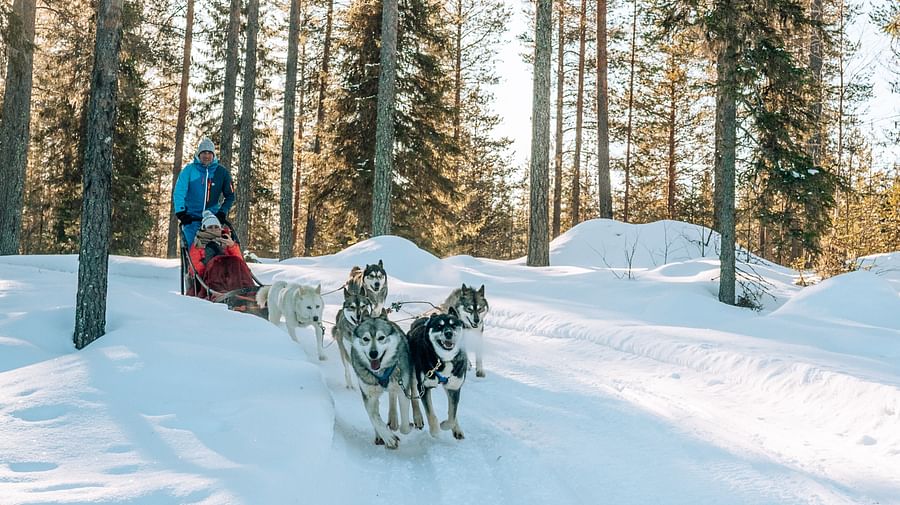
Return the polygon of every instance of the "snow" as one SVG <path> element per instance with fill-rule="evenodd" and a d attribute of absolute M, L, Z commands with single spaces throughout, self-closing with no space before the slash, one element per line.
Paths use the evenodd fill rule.
<path fill-rule="evenodd" d="M 799 273 L 740 252 L 769 290 L 760 312 L 722 305 L 716 299 L 718 237 L 702 227 L 671 221 L 636 226 L 599 219 L 579 225 L 552 242 L 550 268 L 526 268 L 524 260 L 502 261 L 462 256 L 441 259 L 396 236 L 368 240 L 333 255 L 250 265 L 263 282 L 281 279 L 340 287 L 352 266 L 383 261 L 391 279 L 388 299 L 439 302 L 459 283 L 484 285 L 492 308 L 486 320 L 486 378 L 467 377 L 458 413 L 465 440 L 413 430 L 394 452 L 377 446 L 358 391 L 345 389 L 338 350 L 330 344 L 325 363 L 317 360 L 312 329 L 300 329 L 301 346 L 292 342 L 282 327 L 178 293 L 178 261 L 147 258 L 110 257 L 107 334 L 80 352 L 71 347 L 77 272 L 76 256 L 0 256 L 0 504 L 124 503 L 137 504 L 371 504 L 471 502 L 505 504 L 899 504 L 900 492 L 900 252 L 864 258 L 866 269 L 803 288 L 793 283 Z M 409 304 L 392 317 L 404 327 L 428 305 Z M 326 320 L 333 320 L 342 295 L 327 294 Z M 446 413 L 443 393 L 436 394 L 438 413 Z"/>

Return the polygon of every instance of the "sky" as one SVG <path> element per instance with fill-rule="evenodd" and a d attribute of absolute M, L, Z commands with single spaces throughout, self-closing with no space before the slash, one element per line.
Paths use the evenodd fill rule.
<path fill-rule="evenodd" d="M 496 110 L 503 119 L 496 132 L 498 136 L 506 136 L 513 139 L 514 160 L 517 165 L 524 166 L 530 156 L 532 85 L 532 68 L 523 61 L 521 55 L 531 51 L 517 37 L 528 29 L 521 2 L 517 0 L 506 0 L 512 9 L 513 14 L 507 26 L 506 42 L 499 52 L 497 70 L 502 78 L 496 89 Z M 886 136 L 883 132 L 893 127 L 896 131 L 895 122 L 900 121 L 900 97 L 891 90 L 891 82 L 900 80 L 900 63 L 890 50 L 890 39 L 871 23 L 866 13 L 874 6 L 885 5 L 892 0 L 873 0 L 869 1 L 852 1 L 847 3 L 859 6 L 863 13 L 848 30 L 850 40 L 859 41 L 861 45 L 858 57 L 847 64 L 849 70 L 869 69 L 872 73 L 873 96 L 860 110 L 864 122 L 877 141 L 886 141 Z M 900 164 L 900 149 L 894 141 L 894 146 L 876 146 L 876 165 L 880 168 L 890 168 Z M 621 149 L 611 146 L 613 157 Z M 555 58 L 552 63 L 552 72 L 556 68 Z"/>
<path fill-rule="evenodd" d="M 900 504 L 900 300 L 900 251 L 867 258 L 868 270 L 838 276 L 808 287 L 797 286 L 798 272 L 751 257 L 749 266 L 766 281 L 759 311 L 723 305 L 716 300 L 718 269 L 713 247 L 702 247 L 705 228 L 668 220 L 639 226 L 597 219 L 578 225 L 552 242 L 550 268 L 526 268 L 523 259 L 502 261 L 461 256 L 436 258 L 405 239 L 390 236 L 364 241 L 333 255 L 256 263 L 251 268 L 265 284 L 278 280 L 321 285 L 325 292 L 341 287 L 351 267 L 383 260 L 389 276 L 389 301 L 440 301 L 462 283 L 484 287 L 490 306 L 485 329 L 485 378 L 466 377 L 458 417 L 466 439 L 414 430 L 393 451 L 377 445 L 358 390 L 346 388 L 336 343 L 326 336 L 326 361 L 318 361 L 312 329 L 301 329 L 295 344 L 281 325 L 180 294 L 177 260 L 111 256 L 106 335 L 79 352 L 71 344 L 77 276 L 77 256 L 0 256 L 0 495 L 2 504 L 402 504 L 406 503 L 585 504 Z M 390 317 L 404 328 L 428 306 L 410 303 Z M 341 294 L 326 294 L 325 321 L 334 321 Z M 443 392 L 435 392 L 439 418 L 447 416 Z"/>

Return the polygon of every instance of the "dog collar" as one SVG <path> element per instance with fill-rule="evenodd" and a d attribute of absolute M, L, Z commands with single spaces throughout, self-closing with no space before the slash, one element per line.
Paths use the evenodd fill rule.
<path fill-rule="evenodd" d="M 394 365 L 386 369 L 383 375 L 374 374 L 376 373 L 369 371 L 377 380 L 379 384 L 382 388 L 387 388 L 389 382 L 392 374 L 397 365 Z"/>

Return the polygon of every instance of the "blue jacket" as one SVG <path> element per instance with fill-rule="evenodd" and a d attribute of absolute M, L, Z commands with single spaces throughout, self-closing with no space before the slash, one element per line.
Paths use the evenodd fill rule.
<path fill-rule="evenodd" d="M 219 158 L 215 157 L 208 167 L 203 167 L 196 154 L 193 161 L 185 166 L 179 175 L 173 191 L 173 202 L 174 212 L 186 211 L 188 215 L 200 217 L 203 211 L 207 209 L 214 213 L 219 212 L 228 213 L 235 199 L 231 174 L 226 167 L 217 163 Z M 220 204 L 220 198 L 224 196 L 224 200 Z"/>

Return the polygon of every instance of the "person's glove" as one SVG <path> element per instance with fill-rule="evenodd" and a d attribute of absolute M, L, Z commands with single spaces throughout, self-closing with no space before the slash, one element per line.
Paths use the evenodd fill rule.
<path fill-rule="evenodd" d="M 176 218 L 180 221 L 181 224 L 185 226 L 190 224 L 193 222 L 193 218 L 188 215 L 186 211 L 180 211 L 175 214 Z"/>
<path fill-rule="evenodd" d="M 215 213 L 216 217 L 222 225 L 225 225 L 226 215 L 223 211 L 219 211 Z"/>

